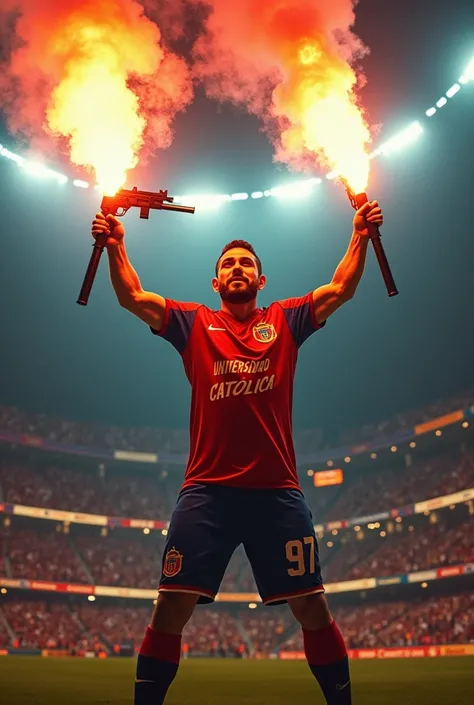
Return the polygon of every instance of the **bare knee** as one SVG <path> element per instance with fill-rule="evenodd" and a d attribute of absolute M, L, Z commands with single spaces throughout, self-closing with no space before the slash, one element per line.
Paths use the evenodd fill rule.
<path fill-rule="evenodd" d="M 310 630 L 315 630 L 323 628 L 329 625 L 332 621 L 332 617 L 325 596 L 321 593 L 293 598 L 288 601 L 290 608 L 298 622 L 300 623 L 303 629 Z"/>
<path fill-rule="evenodd" d="M 198 599 L 198 595 L 188 593 L 170 592 L 160 592 L 158 595 L 157 603 L 151 619 L 150 626 L 157 631 L 173 634 L 181 634 L 184 627 L 191 617 Z"/>

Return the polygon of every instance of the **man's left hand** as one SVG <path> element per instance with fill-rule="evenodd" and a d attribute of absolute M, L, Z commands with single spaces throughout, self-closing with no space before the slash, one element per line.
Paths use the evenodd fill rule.
<path fill-rule="evenodd" d="M 383 224 L 383 216 L 382 211 L 377 201 L 368 202 L 361 207 L 356 213 L 353 220 L 354 231 L 358 233 L 362 237 L 369 237 L 369 230 L 366 224 L 371 223 L 380 226 Z"/>

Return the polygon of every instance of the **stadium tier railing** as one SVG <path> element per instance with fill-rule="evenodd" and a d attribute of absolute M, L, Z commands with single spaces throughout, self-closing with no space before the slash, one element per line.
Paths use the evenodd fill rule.
<path fill-rule="evenodd" d="M 155 600 L 157 590 L 127 587 L 80 584 L 39 580 L 15 579 L 0 576 L 0 588 L 59 593 L 101 597 L 116 597 L 132 599 Z M 345 593 L 357 591 L 364 591 L 389 586 L 413 584 L 474 574 L 474 562 L 449 566 L 446 566 L 404 574 L 377 578 L 371 577 L 347 581 L 326 584 L 325 589 L 327 594 Z M 216 602 L 241 603 L 254 603 L 261 602 L 260 596 L 256 593 L 239 593 L 221 592 L 216 595 Z"/>
<path fill-rule="evenodd" d="M 0 513 L 38 519 L 66 522 L 70 524 L 79 524 L 113 528 L 160 530 L 165 534 L 169 524 L 169 520 L 152 520 L 101 515 L 15 504 L 3 501 L 0 505 Z M 437 497 L 377 513 L 343 520 L 336 520 L 321 524 L 315 524 L 315 532 L 325 532 L 335 530 L 346 529 L 361 525 L 379 521 L 411 516 L 461 504 L 474 500 L 474 487 L 451 494 Z"/>

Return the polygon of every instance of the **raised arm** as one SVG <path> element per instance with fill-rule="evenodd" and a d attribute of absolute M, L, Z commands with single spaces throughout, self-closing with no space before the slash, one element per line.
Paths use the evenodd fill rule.
<path fill-rule="evenodd" d="M 369 239 L 369 232 L 367 226 L 367 221 L 380 226 L 383 222 L 383 217 L 381 209 L 376 201 L 367 203 L 355 214 L 353 222 L 353 232 L 347 252 L 337 268 L 330 283 L 314 290 L 313 295 L 314 314 L 318 323 L 322 323 L 341 306 L 353 297 L 362 276 L 365 264 Z"/>
<path fill-rule="evenodd" d="M 110 276 L 119 304 L 157 331 L 161 330 L 164 320 L 166 303 L 164 298 L 157 294 L 143 290 L 139 278 L 130 261 L 127 254 L 124 241 L 125 230 L 120 220 L 111 215 L 106 217 L 101 213 L 97 213 L 92 225 L 92 234 L 94 238 L 105 231 L 110 233 L 106 246 L 108 255 Z"/>

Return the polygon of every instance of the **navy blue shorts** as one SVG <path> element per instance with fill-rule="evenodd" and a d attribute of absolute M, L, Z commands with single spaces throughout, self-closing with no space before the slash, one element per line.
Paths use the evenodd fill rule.
<path fill-rule="evenodd" d="M 182 489 L 171 518 L 164 552 L 160 591 L 190 592 L 199 595 L 198 603 L 208 603 L 213 601 L 234 550 L 242 543 L 248 557 L 263 604 L 281 604 L 294 597 L 323 592 L 318 549 L 311 513 L 302 493 L 293 489 L 247 489 L 199 484 Z"/>

